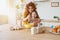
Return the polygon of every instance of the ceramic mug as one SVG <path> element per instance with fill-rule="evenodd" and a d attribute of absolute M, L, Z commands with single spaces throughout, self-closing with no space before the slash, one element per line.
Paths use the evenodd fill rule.
<path fill-rule="evenodd" d="M 31 34 L 36 34 L 37 32 L 37 27 L 32 27 L 31 30 Z"/>

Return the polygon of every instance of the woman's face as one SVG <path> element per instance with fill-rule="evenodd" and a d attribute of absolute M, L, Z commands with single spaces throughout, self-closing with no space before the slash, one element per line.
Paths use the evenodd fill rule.
<path fill-rule="evenodd" d="M 32 6 L 31 7 L 30 5 L 28 10 L 31 14 L 33 10 Z"/>

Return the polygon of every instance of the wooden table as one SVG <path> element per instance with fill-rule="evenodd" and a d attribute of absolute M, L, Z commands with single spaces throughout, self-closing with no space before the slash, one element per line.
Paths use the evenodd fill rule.
<path fill-rule="evenodd" d="M 24 29 L 22 30 L 12 31 L 0 32 L 0 40 L 60 40 L 60 35 L 55 35 L 47 32 L 45 33 L 38 34 L 32 35 L 30 31 L 30 29 Z M 49 29 L 48 27 L 47 30 Z"/>

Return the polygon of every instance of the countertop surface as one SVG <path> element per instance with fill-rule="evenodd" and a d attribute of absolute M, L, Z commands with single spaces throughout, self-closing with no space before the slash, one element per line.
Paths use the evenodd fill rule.
<path fill-rule="evenodd" d="M 60 35 L 57 35 L 49 33 L 50 32 L 36 34 L 34 35 L 31 34 L 30 29 L 23 29 L 21 30 L 9 31 L 0 31 L 0 40 L 60 40 Z M 47 30 L 49 29 L 48 27 Z"/>
<path fill-rule="evenodd" d="M 41 22 L 51 22 L 60 23 L 60 20 L 56 20 L 50 19 L 41 19 Z"/>

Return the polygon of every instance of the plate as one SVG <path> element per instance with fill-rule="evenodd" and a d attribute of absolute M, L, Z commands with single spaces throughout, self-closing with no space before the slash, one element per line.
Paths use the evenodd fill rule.
<path fill-rule="evenodd" d="M 55 34 L 60 35 L 60 33 L 52 32 L 52 30 L 49 30 L 49 32 Z"/>

